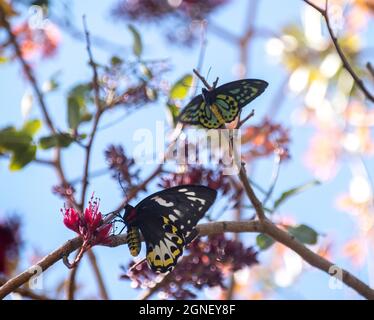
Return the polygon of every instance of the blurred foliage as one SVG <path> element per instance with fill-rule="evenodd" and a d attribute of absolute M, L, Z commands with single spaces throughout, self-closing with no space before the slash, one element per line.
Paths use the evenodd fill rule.
<path fill-rule="evenodd" d="M 10 154 L 10 160 L 9 169 L 13 171 L 19 170 L 35 159 L 37 147 L 33 139 L 35 135 L 41 127 L 42 123 L 40 120 L 34 119 L 36 120 L 30 120 L 25 123 L 22 128 L 17 130 L 15 127 L 11 126 L 0 130 L 0 154 Z"/>

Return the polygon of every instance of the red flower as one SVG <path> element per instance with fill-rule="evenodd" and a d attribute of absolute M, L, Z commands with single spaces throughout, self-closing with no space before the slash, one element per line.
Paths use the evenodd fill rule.
<path fill-rule="evenodd" d="M 99 211 L 99 204 L 98 200 L 94 200 L 94 202 L 92 198 L 89 202 L 89 206 L 84 210 L 84 214 L 78 211 L 73 208 L 64 208 L 64 217 L 63 221 L 66 227 L 72 230 L 77 233 L 82 237 L 84 241 L 83 246 L 87 249 L 91 247 L 96 244 L 105 243 L 110 234 L 111 229 L 112 225 L 110 223 L 105 225 L 102 215 Z"/>
<path fill-rule="evenodd" d="M 78 233 L 79 233 L 79 217 L 77 211 L 76 212 L 74 208 L 65 209 L 65 212 L 63 221 L 66 227 Z"/>

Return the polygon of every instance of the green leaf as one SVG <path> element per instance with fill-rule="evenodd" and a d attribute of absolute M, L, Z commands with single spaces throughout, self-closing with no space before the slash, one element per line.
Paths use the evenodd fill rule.
<path fill-rule="evenodd" d="M 318 234 L 315 230 L 308 226 L 303 224 L 302 224 L 295 227 L 288 227 L 288 232 L 301 242 L 307 244 L 316 244 L 318 239 Z"/>
<path fill-rule="evenodd" d="M 143 46 L 141 36 L 137 29 L 132 25 L 128 25 L 128 28 L 132 34 L 134 42 L 133 43 L 133 53 L 138 57 L 140 57 L 142 53 L 143 49 Z"/>
<path fill-rule="evenodd" d="M 80 118 L 80 105 L 79 100 L 75 97 L 70 96 L 68 99 L 68 124 L 70 128 L 74 130 L 77 129 L 81 119 Z"/>
<path fill-rule="evenodd" d="M 110 62 L 112 66 L 118 66 L 122 65 L 124 61 L 120 57 L 116 56 L 112 56 Z"/>
<path fill-rule="evenodd" d="M 42 137 L 39 141 L 39 145 L 41 149 L 49 149 L 55 147 L 65 148 L 69 146 L 74 140 L 74 139 L 71 135 L 64 133 L 60 133 L 54 135 Z"/>
<path fill-rule="evenodd" d="M 274 244 L 274 240 L 272 238 L 265 234 L 259 234 L 256 238 L 256 243 L 258 247 L 262 250 L 265 250 L 272 246 Z"/>
<path fill-rule="evenodd" d="M 30 145 L 26 147 L 18 150 L 13 153 L 12 156 L 10 160 L 9 169 L 12 171 L 16 171 L 21 169 L 27 165 L 29 163 L 35 159 L 37 148 L 35 145 Z"/>
<path fill-rule="evenodd" d="M 83 101 L 84 102 L 89 96 L 90 90 L 91 92 L 91 88 L 90 84 L 85 83 L 81 83 L 72 88 L 69 93 L 69 96 L 73 96 L 77 98 L 81 98 Z"/>
<path fill-rule="evenodd" d="M 180 79 L 175 83 L 171 89 L 169 96 L 169 98 L 173 100 L 180 99 L 184 99 L 187 95 L 190 89 L 192 84 L 193 78 L 191 74 L 187 74 Z"/>
<path fill-rule="evenodd" d="M 42 125 L 42 121 L 38 119 L 33 119 L 35 120 L 30 120 L 25 123 L 22 128 L 21 131 L 27 134 L 31 137 L 33 137 L 40 129 Z"/>
<path fill-rule="evenodd" d="M 24 132 L 20 131 L 17 131 L 14 127 L 10 127 L 0 131 L 0 146 L 3 149 L 10 151 L 14 151 L 25 148 L 25 147 L 29 146 L 32 142 L 32 137 L 28 134 Z"/>
<path fill-rule="evenodd" d="M 77 85 L 70 90 L 67 100 L 68 111 L 67 113 L 69 129 L 76 130 L 80 123 L 84 121 L 88 121 L 88 116 L 87 105 L 86 101 L 90 98 L 90 93 L 91 89 L 89 85 L 84 83 Z"/>
<path fill-rule="evenodd" d="M 80 122 L 88 122 L 92 120 L 93 116 L 91 113 L 87 112 L 86 112 L 80 116 Z"/>
<path fill-rule="evenodd" d="M 296 187 L 282 193 L 280 197 L 275 201 L 273 211 L 275 210 L 289 198 L 310 188 L 314 186 L 322 184 L 318 180 L 314 180 L 297 187 Z"/>

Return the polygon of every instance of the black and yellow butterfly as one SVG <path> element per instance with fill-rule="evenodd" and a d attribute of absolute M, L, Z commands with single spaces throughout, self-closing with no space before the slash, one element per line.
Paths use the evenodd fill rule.
<path fill-rule="evenodd" d="M 211 90 L 203 88 L 201 94 L 192 99 L 182 111 L 178 119 L 182 123 L 196 125 L 200 125 L 206 128 L 215 129 L 222 127 L 226 123 L 232 122 L 238 115 L 241 109 L 264 92 L 268 84 L 266 81 L 255 79 L 244 79 L 228 83 Z"/>
<path fill-rule="evenodd" d="M 199 185 L 183 185 L 170 188 L 155 193 L 147 197 L 134 207 L 128 204 L 125 208 L 125 212 L 122 218 L 127 227 L 128 233 L 127 239 L 130 252 L 133 256 L 137 256 L 141 248 L 141 244 L 140 231 L 145 241 L 147 251 L 146 256 L 148 264 L 153 271 L 164 273 L 172 270 L 176 264 L 178 259 L 182 254 L 185 246 L 193 240 L 197 235 L 196 225 L 215 200 L 217 192 L 211 188 Z"/>

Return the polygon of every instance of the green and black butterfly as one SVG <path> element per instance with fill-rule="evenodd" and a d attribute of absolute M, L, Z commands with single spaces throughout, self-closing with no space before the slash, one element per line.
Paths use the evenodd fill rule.
<path fill-rule="evenodd" d="M 216 129 L 221 127 L 226 123 L 232 122 L 238 115 L 241 109 L 264 92 L 268 84 L 266 81 L 255 79 L 244 79 L 228 83 L 211 90 L 202 89 L 202 93 L 194 98 L 188 104 L 182 111 L 178 119 L 180 122 L 185 124 L 200 125 L 209 129 Z"/>
<path fill-rule="evenodd" d="M 197 235 L 196 225 L 213 203 L 217 194 L 216 190 L 200 185 L 183 185 L 170 188 L 155 193 L 147 197 L 134 207 L 127 204 L 122 219 L 128 230 L 127 241 L 132 256 L 136 256 L 140 253 L 141 246 L 140 231 L 145 241 L 147 253 L 146 257 L 148 264 L 153 271 L 165 273 L 172 270 L 183 253 L 184 247 L 192 241 Z"/>

